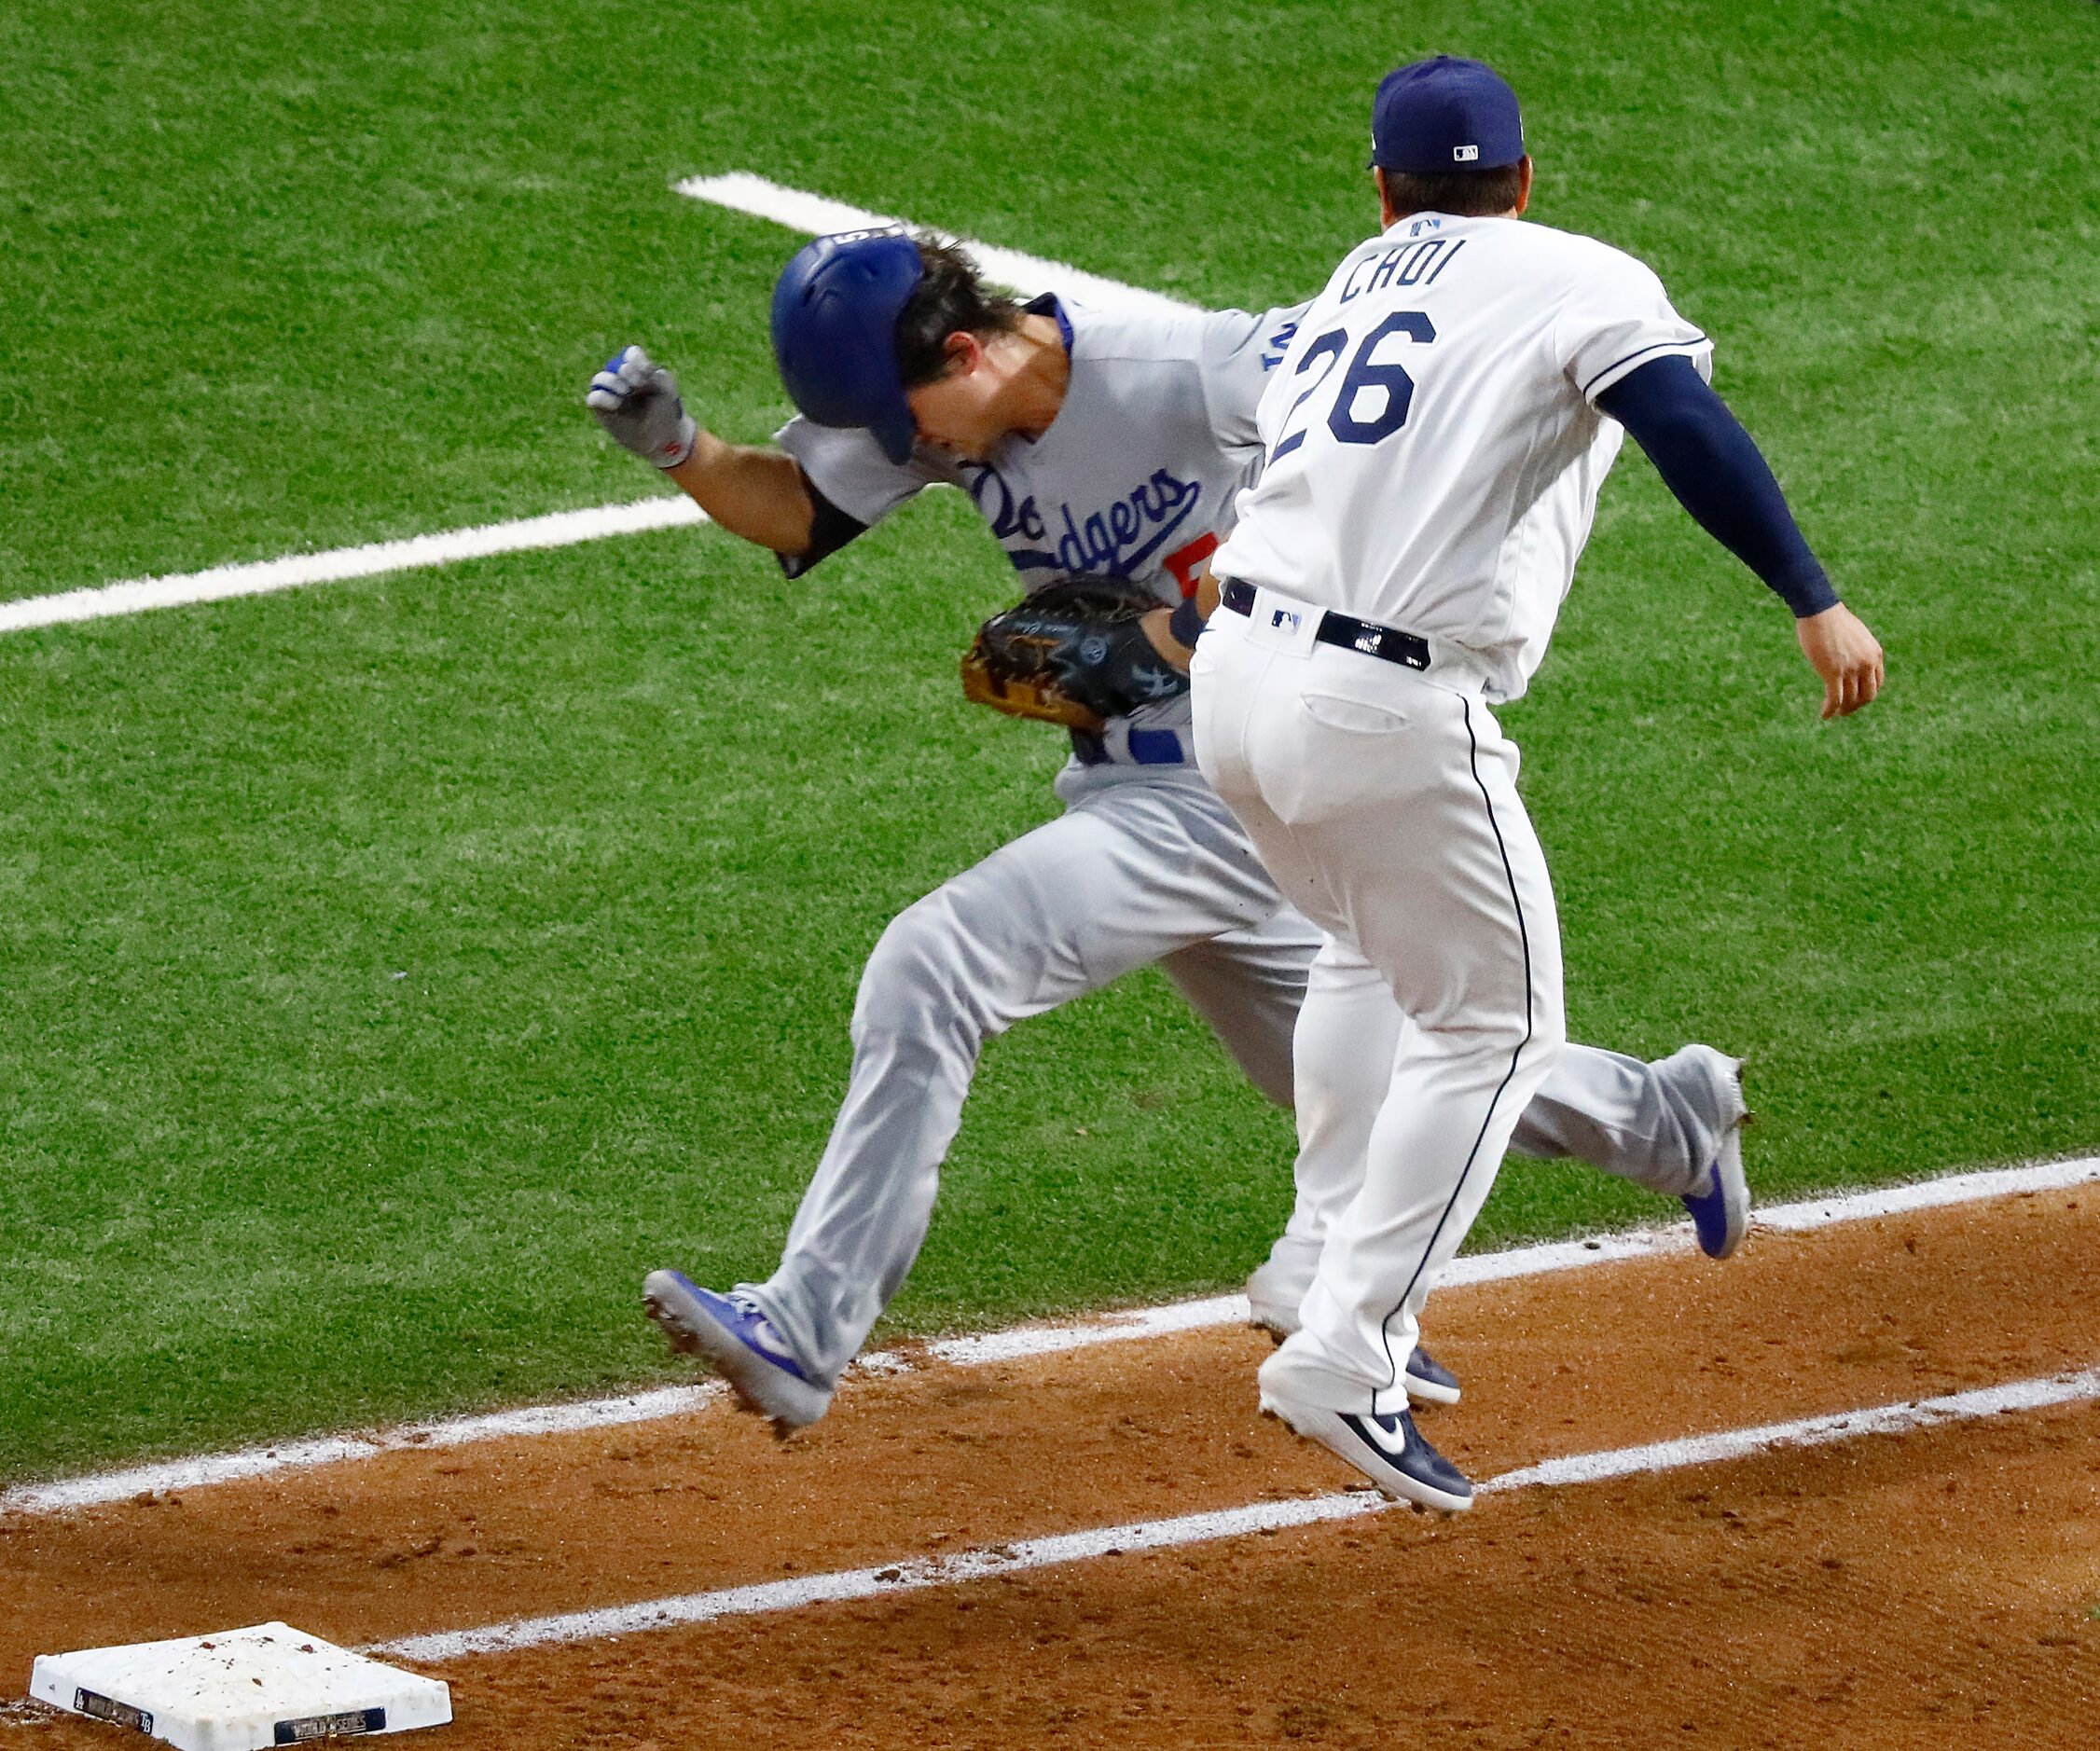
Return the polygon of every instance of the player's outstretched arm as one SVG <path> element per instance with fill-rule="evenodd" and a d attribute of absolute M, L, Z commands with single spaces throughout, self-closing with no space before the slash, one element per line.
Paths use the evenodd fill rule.
<path fill-rule="evenodd" d="M 1687 357 L 1672 354 L 1642 365 L 1596 397 L 1599 410 L 1621 421 L 1641 445 L 1676 497 L 1701 526 L 1746 563 L 1793 609 L 1802 650 L 1825 684 L 1824 719 L 1855 712 L 1877 696 L 1886 674 L 1883 651 L 1864 624 L 1844 606 L 1797 526 L 1772 472 L 1747 432 Z"/>
<path fill-rule="evenodd" d="M 721 528 L 790 558 L 805 554 L 810 545 L 815 510 L 799 464 L 784 452 L 763 447 L 729 445 L 698 425 L 685 409 L 674 377 L 634 345 L 615 355 L 593 379 L 585 402 L 605 431 L 620 445 L 666 472 Z"/>

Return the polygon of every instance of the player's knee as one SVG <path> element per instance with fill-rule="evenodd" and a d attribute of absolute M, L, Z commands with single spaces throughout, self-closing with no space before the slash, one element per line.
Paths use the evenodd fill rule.
<path fill-rule="evenodd" d="M 1527 1069 L 1546 1069 L 1556 1061 L 1566 1042 L 1565 1024 L 1559 1016 L 1536 1012 L 1527 1015 L 1521 1011 L 1499 1017 L 1474 1017 L 1458 1026 L 1417 1027 L 1415 1037 L 1415 1051 L 1449 1060 L 1500 1064 Z"/>
<path fill-rule="evenodd" d="M 874 1027 L 908 1032 L 951 1027 L 967 1015 L 971 1007 L 966 944 L 950 910 L 938 891 L 912 904 L 890 922 L 867 960 L 860 984 L 854 1017 L 856 1034 Z"/>
<path fill-rule="evenodd" d="M 1474 1050 L 1491 1057 L 1513 1059 L 1521 1068 L 1544 1071 L 1557 1060 L 1566 1042 L 1565 1026 L 1558 1017 L 1536 1013 L 1529 1016 L 1512 1016 L 1504 1022 L 1465 1031 L 1463 1036 Z"/>
<path fill-rule="evenodd" d="M 1543 1087 L 1563 1054 L 1567 1042 L 1564 1024 L 1556 1018 L 1537 1017 L 1515 1049 L 1514 1067 L 1534 1094 Z"/>

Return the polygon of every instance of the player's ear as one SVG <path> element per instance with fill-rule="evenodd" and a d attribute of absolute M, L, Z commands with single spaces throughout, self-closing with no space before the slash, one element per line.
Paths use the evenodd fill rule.
<path fill-rule="evenodd" d="M 945 376 L 962 377 L 973 373 L 984 355 L 984 349 L 976 336 L 966 331 L 957 331 L 948 336 L 944 345 L 946 366 Z"/>
<path fill-rule="evenodd" d="M 1521 215 L 1527 209 L 1533 184 L 1533 161 L 1527 153 L 1520 160 L 1520 184 L 1513 210 L 1514 214 Z"/>
<path fill-rule="evenodd" d="M 1381 228 L 1389 228 L 1398 219 L 1388 189 L 1385 169 L 1374 165 L 1372 172 L 1378 194 L 1380 206 Z"/>

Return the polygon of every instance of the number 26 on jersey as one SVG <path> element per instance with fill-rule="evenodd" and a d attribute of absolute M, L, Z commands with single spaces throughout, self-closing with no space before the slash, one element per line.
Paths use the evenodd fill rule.
<path fill-rule="evenodd" d="M 1396 355 L 1409 346 L 1433 343 L 1437 333 L 1429 316 L 1420 310 L 1390 312 L 1356 345 L 1326 417 L 1327 429 L 1339 443 L 1375 445 L 1405 424 L 1416 385 Z M 1312 417 L 1306 405 L 1323 389 L 1350 346 L 1347 330 L 1336 327 L 1312 339 L 1294 369 L 1293 377 L 1312 379 L 1292 403 L 1268 461 L 1271 465 L 1303 445 Z"/>

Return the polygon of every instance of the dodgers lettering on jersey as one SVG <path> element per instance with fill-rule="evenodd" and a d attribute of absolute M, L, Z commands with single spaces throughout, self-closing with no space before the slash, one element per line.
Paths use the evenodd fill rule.
<path fill-rule="evenodd" d="M 1594 517 L 1596 495 L 1624 434 L 1593 402 L 1639 364 L 1679 352 L 1710 370 L 1711 342 L 1673 310 L 1657 277 L 1637 259 L 1596 241 L 1518 219 L 1415 214 L 1353 249 L 1299 320 L 1298 331 L 1265 390 L 1257 418 L 1267 465 L 1240 500 L 1237 527 L 1213 561 L 1217 572 L 1426 638 L 1443 670 L 1495 700 L 1520 696 L 1541 657 Z"/>
<path fill-rule="evenodd" d="M 1150 585 L 1167 604 L 1192 591 L 1197 572 L 1231 529 L 1238 492 L 1257 473 L 1264 454 L 1255 418 L 1264 384 L 1294 338 L 1296 310 L 1167 313 L 1098 310 L 1067 301 L 1060 306 L 1071 334 L 1071 375 L 1058 414 L 1040 439 L 1006 438 L 984 463 L 963 462 L 922 446 L 905 464 L 891 463 L 870 434 L 793 420 L 777 435 L 816 489 L 849 517 L 871 526 L 930 485 L 943 482 L 965 489 L 1029 588 L 1067 573 L 1114 575 Z M 1187 722 L 1186 696 L 1138 714 L 1151 724 Z M 1029 309 L 1056 314 L 1060 304 L 1043 297 Z"/>
<path fill-rule="evenodd" d="M 1190 562 L 1178 539 L 1204 499 L 1203 481 L 1181 476 L 1162 466 L 1126 493 L 1077 517 L 1069 497 L 1058 503 L 1055 527 L 1046 520 L 1033 493 L 1019 498 L 1014 485 L 996 465 L 959 463 L 960 481 L 1021 572 L 1097 573 L 1136 578 L 1159 570 L 1171 554 L 1170 572 L 1185 570 Z"/>

